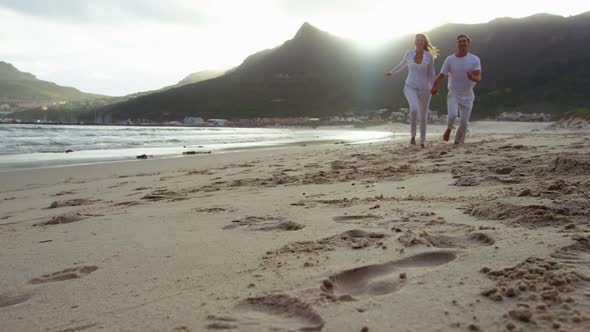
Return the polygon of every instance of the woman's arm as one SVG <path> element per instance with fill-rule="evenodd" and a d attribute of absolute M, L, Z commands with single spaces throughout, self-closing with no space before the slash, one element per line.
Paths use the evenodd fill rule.
<path fill-rule="evenodd" d="M 428 66 L 428 82 L 433 82 L 433 79 L 434 81 L 436 75 L 435 72 L 434 58 L 431 54 L 430 57 L 430 62 Z"/>
<path fill-rule="evenodd" d="M 390 75 L 394 73 L 397 73 L 404 69 L 406 66 L 407 68 L 407 58 L 408 53 L 405 53 L 400 63 L 391 70 L 387 72 Z"/>

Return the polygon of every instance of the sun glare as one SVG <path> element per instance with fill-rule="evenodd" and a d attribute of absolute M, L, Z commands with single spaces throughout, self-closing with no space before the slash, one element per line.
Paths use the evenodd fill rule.
<path fill-rule="evenodd" d="M 352 17 L 335 17 L 330 19 L 326 18 L 318 19 L 320 28 L 335 34 L 354 41 L 361 47 L 370 49 L 378 47 L 389 41 L 393 40 L 399 37 L 427 31 L 441 24 L 440 18 L 428 12 L 421 14 L 425 19 L 417 20 L 411 15 L 392 14 L 393 10 L 384 10 L 382 11 L 369 13 Z"/>

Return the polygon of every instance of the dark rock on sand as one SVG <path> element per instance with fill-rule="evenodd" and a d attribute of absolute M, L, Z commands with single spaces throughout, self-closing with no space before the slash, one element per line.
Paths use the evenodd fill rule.
<path fill-rule="evenodd" d="M 206 154 L 211 154 L 211 151 L 202 152 L 192 151 L 186 151 L 181 154 L 185 155 L 189 155 Z"/>

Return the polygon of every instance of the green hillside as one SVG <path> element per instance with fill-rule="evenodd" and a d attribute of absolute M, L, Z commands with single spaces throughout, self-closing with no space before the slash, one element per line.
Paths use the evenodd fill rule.
<path fill-rule="evenodd" d="M 6 62 L 0 61 L 0 100 L 16 104 L 25 103 L 46 103 L 62 101 L 71 101 L 90 100 L 105 97 L 100 95 L 85 93 L 70 87 L 63 87 L 51 82 L 43 81 L 38 79 L 32 74 L 21 72 L 12 65 Z"/>

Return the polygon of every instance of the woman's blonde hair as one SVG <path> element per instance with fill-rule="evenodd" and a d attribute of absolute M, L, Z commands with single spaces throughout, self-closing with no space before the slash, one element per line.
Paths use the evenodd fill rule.
<path fill-rule="evenodd" d="M 431 44 L 431 42 L 427 35 L 423 33 L 420 33 L 415 36 L 416 37 L 423 37 L 425 41 L 425 44 L 424 49 L 432 54 L 433 58 L 436 59 L 439 53 L 439 52 L 438 48 L 437 48 Z"/>

